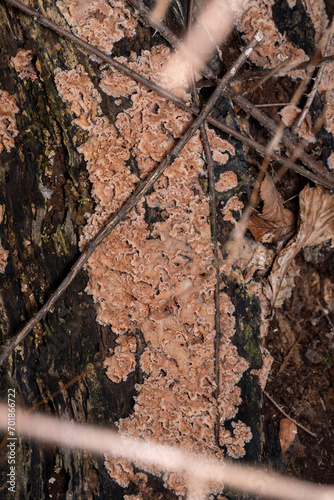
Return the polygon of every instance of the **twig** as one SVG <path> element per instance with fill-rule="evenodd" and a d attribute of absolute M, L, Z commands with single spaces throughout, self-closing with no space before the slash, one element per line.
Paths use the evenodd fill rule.
<path fill-rule="evenodd" d="M 38 322 L 45 317 L 47 313 L 67 288 L 82 268 L 97 247 L 121 221 L 125 219 L 127 214 L 150 189 L 168 166 L 173 163 L 184 147 L 205 120 L 213 108 L 216 102 L 241 65 L 243 64 L 252 52 L 255 46 L 261 41 L 263 36 L 261 31 L 257 31 L 251 40 L 244 49 L 230 69 L 221 80 L 206 105 L 183 136 L 172 150 L 151 174 L 142 182 L 138 186 L 134 193 L 125 203 L 118 212 L 110 217 L 103 228 L 99 232 L 92 241 L 88 243 L 85 249 L 66 277 L 46 303 L 18 334 L 13 338 L 8 346 L 6 346 L 0 356 L 0 367 L 15 348 L 31 331 Z"/>
<path fill-rule="evenodd" d="M 287 418 L 297 426 L 313 437 L 317 438 L 317 435 L 309 430 L 301 424 L 291 417 L 284 411 L 282 407 L 278 405 L 272 397 L 264 390 L 263 391 L 263 392 L 265 395 L 278 410 Z"/>
<path fill-rule="evenodd" d="M 156 0 L 154 8 L 151 14 L 151 18 L 153 22 L 160 23 L 162 22 L 169 7 L 170 3 L 171 0 Z"/>
<path fill-rule="evenodd" d="M 292 129 L 293 133 L 297 134 L 305 118 L 314 99 L 316 93 L 319 87 L 325 67 L 323 64 L 319 70 L 315 80 L 312 90 L 308 96 L 306 103 L 296 123 Z M 324 52 L 324 56 L 327 56 L 332 42 L 333 36 L 333 30 L 334 24 L 333 19 L 328 30 L 328 38 Z"/>
<path fill-rule="evenodd" d="M 215 457 L 210 457 L 180 450 L 180 448 L 170 446 L 122 436 L 109 428 L 68 422 L 63 419 L 39 414 L 26 415 L 22 409 L 16 408 L 16 428 L 19 435 L 28 436 L 41 442 L 63 447 L 84 450 L 100 456 L 104 453 L 134 462 L 138 467 L 176 473 L 185 475 L 199 481 L 201 487 L 205 484 L 209 490 L 211 485 L 223 484 L 227 488 L 247 493 L 252 497 L 259 495 L 263 498 L 282 500 L 334 500 L 334 488 L 297 479 L 283 476 L 244 464 L 237 464 L 233 460 L 225 461 L 219 460 Z M 8 426 L 8 406 L 0 403 L 0 429 L 7 430 Z"/>
<path fill-rule="evenodd" d="M 200 128 L 201 135 L 207 164 L 209 184 L 209 195 L 210 215 L 211 231 L 213 242 L 214 258 L 216 273 L 216 279 L 214 291 L 215 313 L 215 364 L 214 368 L 216 388 L 215 395 L 217 402 L 217 409 L 215 429 L 215 438 L 217 446 L 220 446 L 220 429 L 221 425 L 220 420 L 219 404 L 220 388 L 220 343 L 221 339 L 220 322 L 220 285 L 219 260 L 217 223 L 215 186 L 214 165 L 212 154 L 208 138 L 205 123 L 203 123 Z M 192 93 L 196 107 L 200 108 L 200 102 L 195 82 L 195 76 L 192 68 L 192 76 L 191 81 Z M 192 27 L 192 18 L 193 14 L 194 0 L 189 0 L 188 5 L 188 11 L 187 28 L 189 33 Z"/>
<path fill-rule="evenodd" d="M 239 94 L 240 95 L 244 96 L 255 91 L 255 90 L 261 86 L 269 79 L 276 74 L 283 68 L 287 65 L 287 62 L 289 59 L 286 61 L 282 62 L 274 68 L 270 70 L 269 71 L 261 80 L 249 88 Z"/>
<path fill-rule="evenodd" d="M 277 129 L 275 122 L 259 109 L 242 96 L 237 95 L 233 88 L 229 87 L 226 94 L 243 109 L 258 121 L 273 134 L 275 134 Z M 334 182 L 333 174 L 327 171 L 324 167 L 305 152 L 301 150 L 299 156 L 302 161 L 326 183 L 326 187 L 332 187 Z M 290 151 L 295 152 L 296 148 L 293 135 L 287 130 L 285 130 L 282 137 L 282 141 Z"/>
<path fill-rule="evenodd" d="M 289 102 L 285 103 L 280 103 L 276 102 L 278 103 L 272 103 L 258 104 L 254 105 L 258 108 L 267 107 L 282 107 L 286 106 L 290 104 Z"/>
<path fill-rule="evenodd" d="M 282 373 L 291 357 L 292 353 L 296 346 L 297 345 L 298 345 L 305 334 L 305 331 L 303 331 L 298 337 L 293 344 L 284 358 L 284 359 L 278 371 L 278 375 Z"/>
<path fill-rule="evenodd" d="M 280 77 L 284 76 L 292 71 L 299 70 L 303 70 L 312 67 L 313 69 L 317 67 L 321 67 L 326 64 L 334 62 L 334 55 L 331 56 L 323 57 L 315 61 L 308 61 L 300 63 L 297 63 L 293 61 L 285 67 L 284 67 L 278 72 L 275 71 L 276 76 Z M 280 66 L 281 66 L 281 63 L 271 69 L 248 70 L 243 72 L 242 74 L 235 78 L 234 82 L 238 83 L 242 83 L 246 80 L 251 80 L 264 77 Z"/>
<path fill-rule="evenodd" d="M 117 69 L 119 71 L 136 81 L 143 84 L 163 97 L 171 101 L 185 110 L 195 115 L 199 114 L 200 110 L 156 84 L 142 76 L 138 73 L 115 60 L 95 47 L 85 42 L 67 30 L 64 29 L 55 23 L 49 20 L 33 9 L 26 6 L 18 0 L 4 0 L 8 3 L 21 10 L 28 15 L 33 17 L 36 21 L 68 39 L 88 52 L 93 54 Z M 262 155 L 266 155 L 266 148 L 260 144 L 214 118 L 208 115 L 207 122 L 226 133 L 232 136 L 258 151 Z M 328 188 L 333 187 L 333 182 L 325 180 L 302 167 L 276 154 L 272 154 L 271 158 L 285 166 L 293 170 L 316 183 L 320 184 Z M 135 0 L 131 0 L 134 5 Z"/>

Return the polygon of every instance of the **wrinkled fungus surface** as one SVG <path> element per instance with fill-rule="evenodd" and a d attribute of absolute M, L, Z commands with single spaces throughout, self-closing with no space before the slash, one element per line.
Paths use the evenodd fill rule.
<path fill-rule="evenodd" d="M 116 336 L 116 346 L 104 362 L 107 375 L 113 382 L 124 381 L 136 366 L 136 333 L 140 331 L 146 344 L 138 364 L 144 375 L 144 381 L 136 386 L 137 394 L 132 414 L 118 422 L 119 431 L 123 434 L 183 447 L 189 450 L 222 457 L 225 451 L 215 442 L 214 428 L 218 409 L 221 421 L 221 444 L 230 456 L 237 458 L 245 454 L 244 444 L 253 438 L 249 428 L 237 418 L 228 432 L 224 427 L 224 421 L 237 417 L 242 392 L 237 384 L 248 367 L 247 361 L 239 355 L 231 339 L 234 334 L 234 307 L 227 294 L 221 292 L 221 316 L 220 397 L 216 398 L 215 366 L 214 289 L 216 273 L 209 221 L 209 205 L 198 178 L 206 174 L 202 144 L 198 132 L 189 142 L 175 161 L 155 184 L 154 188 L 99 246 L 88 261 L 87 268 L 90 278 L 86 289 L 97 305 L 97 319 L 101 324 L 110 325 Z M 100 109 L 101 96 L 81 66 L 67 71 L 56 69 L 55 77 L 58 92 L 74 114 L 73 123 L 89 133 L 89 139 L 78 148 L 86 160 L 96 204 L 95 213 L 88 215 L 81 242 L 81 248 L 94 237 L 109 216 L 120 208 L 141 180 L 156 167 L 186 130 L 193 118 L 183 110 L 111 68 L 102 67 L 100 90 L 116 99 L 127 96 L 132 106 L 117 115 L 115 125 L 111 125 Z M 170 54 L 169 48 L 160 46 L 144 52 L 133 62 L 118 58 L 125 64 L 157 82 L 164 63 Z M 145 474 L 136 472 L 128 461 L 106 457 L 106 466 L 111 476 L 123 487 L 131 482 L 145 489 Z M 224 164 L 234 152 L 233 146 L 210 130 L 209 140 L 217 161 Z M 180 495 L 186 494 L 186 480 L 179 474 L 164 474 L 165 485 Z M 145 468 L 149 472 L 160 473 L 152 468 Z M 212 491 L 222 487 L 212 484 Z M 235 209 L 242 206 L 235 201 Z M 151 219 L 149 213 L 158 214 Z"/>
<path fill-rule="evenodd" d="M 18 128 L 17 130 L 15 115 L 19 110 L 19 109 L 16 105 L 14 96 L 10 95 L 7 91 L 0 90 L 0 153 L 5 150 L 8 152 L 14 147 L 14 137 L 16 137 L 18 133 Z"/>
<path fill-rule="evenodd" d="M 137 22 L 134 18 L 130 16 L 130 10 L 125 5 L 123 1 L 115 0 L 59 0 L 57 3 L 58 8 L 72 27 L 74 33 L 85 41 L 105 52 L 110 54 L 114 43 L 125 37 L 134 36 Z"/>

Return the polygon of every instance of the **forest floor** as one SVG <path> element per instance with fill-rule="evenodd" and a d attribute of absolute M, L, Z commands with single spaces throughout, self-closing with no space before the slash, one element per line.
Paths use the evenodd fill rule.
<path fill-rule="evenodd" d="M 266 390 L 277 403 L 292 417 L 316 434 L 316 439 L 299 428 L 297 438 L 283 455 L 283 462 L 278 459 L 277 449 L 270 442 L 270 437 L 273 426 L 278 430 L 279 422 L 284 416 L 267 398 L 264 398 L 263 412 L 264 426 L 268 437 L 267 448 L 269 462 L 275 463 L 275 467 L 279 470 L 297 477 L 322 483 L 332 483 L 334 464 L 334 389 L 333 385 L 334 375 L 333 342 L 334 338 L 333 318 L 330 306 L 333 312 L 333 301 L 328 294 L 330 287 L 329 277 L 320 272 L 315 264 L 300 256 L 299 261 L 301 269 L 292 297 L 276 312 L 266 341 L 266 345 L 274 359 Z"/>

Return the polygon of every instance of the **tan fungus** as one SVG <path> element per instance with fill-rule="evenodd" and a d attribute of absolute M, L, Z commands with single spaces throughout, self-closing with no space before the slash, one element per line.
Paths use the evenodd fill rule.
<path fill-rule="evenodd" d="M 19 110 L 19 109 L 16 105 L 14 96 L 10 95 L 7 91 L 0 90 L 0 153 L 5 149 L 8 153 L 14 146 L 14 137 L 16 137 L 18 133 L 18 128 L 17 130 L 15 115 Z"/>
<path fill-rule="evenodd" d="M 287 40 L 284 33 L 283 36 L 277 29 L 274 22 L 272 14 L 272 8 L 276 0 L 250 0 L 246 9 L 238 18 L 236 23 L 238 30 L 244 33 L 244 37 L 248 42 L 258 28 L 263 32 L 264 37 L 261 43 L 253 52 L 250 58 L 256 65 L 266 68 L 271 68 L 276 66 L 281 62 L 291 57 L 294 62 L 302 62 L 309 59 L 303 50 L 298 48 Z M 300 71 L 295 71 L 290 74 L 296 77 L 303 76 L 304 72 Z"/>
<path fill-rule="evenodd" d="M 237 181 L 237 176 L 234 172 L 230 171 L 226 171 L 228 172 L 223 172 L 220 176 L 218 181 L 215 185 L 216 190 L 220 192 L 228 191 L 229 190 L 237 186 L 238 180 Z"/>
<path fill-rule="evenodd" d="M 38 79 L 37 71 L 33 63 L 33 53 L 29 50 L 19 49 L 15 57 L 12 57 L 11 60 L 15 70 L 18 74 L 20 79 L 29 79 L 34 80 Z"/>
<path fill-rule="evenodd" d="M 215 397 L 214 348 L 214 291 L 216 271 L 212 263 L 214 258 L 208 219 L 209 206 L 199 181 L 199 174 L 206 175 L 202 145 L 198 132 L 189 142 L 177 159 L 154 185 L 154 189 L 101 244 L 88 261 L 87 268 L 90 278 L 86 289 L 97 305 L 97 320 L 102 324 L 109 324 L 118 336 L 113 355 L 105 360 L 108 375 L 113 381 L 124 380 L 135 365 L 135 332 L 141 330 L 146 346 L 140 358 L 140 367 L 148 376 L 136 388 L 138 392 L 132 414 L 118 422 L 119 431 L 123 434 L 180 446 L 192 451 L 223 457 L 221 449 L 215 443 L 214 429 L 218 403 Z M 99 106 L 100 98 L 82 68 L 68 71 L 57 70 L 55 76 L 58 92 L 69 104 L 75 116 L 74 123 L 89 132 L 89 138 L 79 149 L 86 159 L 96 205 L 95 213 L 88 216 L 81 242 L 82 247 L 94 236 L 109 215 L 117 210 L 129 196 L 137 183 L 161 161 L 189 125 L 191 118 L 185 111 L 109 68 L 102 70 L 100 88 L 115 97 L 129 96 L 133 105 L 117 116 L 115 127 L 102 115 Z M 234 307 L 227 295 L 221 293 L 222 318 L 220 410 L 222 430 L 225 420 L 236 417 L 241 400 L 240 389 L 236 385 L 249 365 L 230 342 L 234 332 Z M 157 78 L 169 51 L 163 46 L 144 52 L 134 61 L 126 64 L 152 79 Z M 111 476 L 122 485 L 136 481 L 131 465 L 106 457 L 106 466 Z M 244 455 L 243 444 L 251 438 L 250 432 L 238 422 L 232 436 L 228 434 L 229 454 L 236 457 Z M 164 474 L 165 484 L 179 495 L 186 493 L 186 480 L 180 475 Z M 234 154 L 234 147 L 210 131 L 210 140 L 219 154 Z M 154 208 L 160 216 L 148 224 L 145 213 Z M 137 174 L 131 173 L 128 161 L 136 160 Z M 235 198 L 233 206 L 241 209 L 240 201 Z M 144 467 L 148 471 L 158 474 L 158 470 Z M 212 492 L 219 486 L 212 485 Z M 227 444 L 222 437 L 221 445 Z"/>
<path fill-rule="evenodd" d="M 122 0 L 60 0 L 56 2 L 59 9 L 73 29 L 74 33 L 85 41 L 105 52 L 110 55 L 114 43 L 120 40 L 124 37 L 129 37 L 134 35 L 137 22 L 131 15 L 130 11 Z"/>

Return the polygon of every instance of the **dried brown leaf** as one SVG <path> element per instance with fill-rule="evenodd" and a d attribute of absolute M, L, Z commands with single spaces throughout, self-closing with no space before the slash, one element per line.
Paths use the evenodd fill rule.
<path fill-rule="evenodd" d="M 325 188 L 318 186 L 312 189 L 308 184 L 300 194 L 299 228 L 297 234 L 279 254 L 274 263 L 272 272 L 269 278 L 272 291 L 272 305 L 275 305 L 286 274 L 293 260 L 297 254 L 303 247 L 317 245 L 323 242 L 334 238 L 334 197 L 329 195 Z"/>
<path fill-rule="evenodd" d="M 295 218 L 291 211 L 284 208 L 282 197 L 277 190 L 271 177 L 267 173 L 261 185 L 260 195 L 263 202 L 263 207 L 262 214 L 253 214 L 248 224 L 248 228 L 251 232 L 256 241 L 264 243 L 280 240 L 293 232 L 295 223 Z"/>
<path fill-rule="evenodd" d="M 260 194 L 264 204 L 263 203 L 262 217 L 264 220 L 275 222 L 281 220 L 283 216 L 283 209 L 284 211 L 283 201 L 281 196 L 277 190 L 275 185 L 270 175 L 266 174 L 266 175 L 261 185 Z"/>
<path fill-rule="evenodd" d="M 290 446 L 293 442 L 295 439 L 297 435 L 297 427 L 295 423 L 294 423 L 290 420 L 286 418 L 285 418 L 280 421 L 280 427 L 279 436 L 281 447 L 283 453 L 288 450 Z"/>

